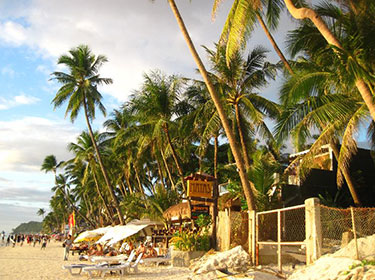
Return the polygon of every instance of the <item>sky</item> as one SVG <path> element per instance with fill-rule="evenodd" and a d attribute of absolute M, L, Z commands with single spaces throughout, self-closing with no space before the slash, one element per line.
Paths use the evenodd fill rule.
<path fill-rule="evenodd" d="M 72 158 L 66 148 L 69 142 L 74 142 L 85 126 L 83 115 L 79 116 L 75 123 L 71 123 L 69 118 L 65 119 L 65 106 L 54 110 L 51 102 L 60 86 L 50 79 L 52 71 L 64 70 L 56 64 L 57 58 L 80 44 L 88 44 L 94 53 L 106 55 L 109 60 L 101 69 L 101 76 L 112 78 L 115 83 L 99 88 L 103 96 L 103 101 L 108 113 L 117 108 L 141 85 L 143 73 L 158 69 L 166 73 L 198 78 L 195 72 L 195 65 L 166 0 L 110 0 L 106 1 L 90 0 L 0 0 L 0 177 L 0 231 L 4 230 L 8 233 L 22 222 L 41 221 L 42 217 L 36 214 L 39 208 L 49 211 L 48 205 L 54 180 L 53 174 L 46 174 L 39 169 L 46 155 L 54 154 L 59 161 Z M 212 0 L 176 0 L 177 4 L 199 53 L 205 62 L 206 56 L 202 44 L 211 48 L 218 40 L 230 6 L 233 1 L 224 1 L 214 22 L 211 18 Z M 293 24 L 288 16 L 283 16 L 281 23 L 281 31 L 274 35 L 282 47 L 286 29 L 292 29 Z M 261 31 L 257 29 L 248 43 L 250 47 L 260 44 L 271 50 L 270 45 Z M 267 98 L 276 100 L 278 85 L 274 83 L 261 94 Z M 101 129 L 105 117 L 98 114 L 94 124 L 94 129 Z M 270 60 L 277 61 L 276 55 L 270 53 Z"/>

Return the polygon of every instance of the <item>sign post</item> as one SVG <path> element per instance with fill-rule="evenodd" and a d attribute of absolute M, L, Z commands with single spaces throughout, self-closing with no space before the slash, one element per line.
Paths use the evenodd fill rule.
<path fill-rule="evenodd" d="M 218 187 L 217 180 L 215 177 L 205 174 L 196 173 L 192 175 L 185 178 L 187 181 L 187 195 L 191 209 L 191 219 L 197 219 L 200 214 L 209 215 L 209 206 L 204 204 L 195 204 L 191 205 L 191 201 L 209 202 L 212 203 L 212 230 L 211 243 L 213 248 L 216 248 L 216 223 L 218 212 Z"/>

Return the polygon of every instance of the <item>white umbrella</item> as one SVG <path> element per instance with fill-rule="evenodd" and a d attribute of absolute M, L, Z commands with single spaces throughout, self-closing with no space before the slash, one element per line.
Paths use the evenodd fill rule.
<path fill-rule="evenodd" d="M 108 245 L 112 245 L 124 239 L 137 233 L 147 226 L 152 225 L 161 224 L 160 222 L 156 222 L 148 220 L 136 220 L 136 219 L 123 226 L 118 226 L 114 227 L 110 230 L 97 241 L 97 243 L 101 243 L 102 244 L 109 240 Z"/>
<path fill-rule="evenodd" d="M 79 234 L 75 240 L 74 239 L 73 243 L 83 242 L 81 241 L 86 241 L 90 240 L 95 239 L 103 235 L 111 229 L 110 225 L 109 227 L 99 228 L 94 230 L 86 231 L 83 232 Z"/>

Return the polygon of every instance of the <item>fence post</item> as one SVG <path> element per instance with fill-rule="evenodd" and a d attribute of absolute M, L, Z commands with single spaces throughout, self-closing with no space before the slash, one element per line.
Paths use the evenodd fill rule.
<path fill-rule="evenodd" d="M 306 241 L 305 239 L 306 245 L 306 265 L 311 264 L 321 256 L 322 240 L 321 224 L 320 213 L 320 202 L 318 198 L 310 198 L 305 201 L 305 205 Z"/>
<path fill-rule="evenodd" d="M 249 226 L 248 233 L 249 254 L 253 265 L 255 264 L 255 242 L 256 244 L 255 233 L 256 213 L 254 210 L 252 210 L 248 211 L 249 222 L 248 225 Z"/>

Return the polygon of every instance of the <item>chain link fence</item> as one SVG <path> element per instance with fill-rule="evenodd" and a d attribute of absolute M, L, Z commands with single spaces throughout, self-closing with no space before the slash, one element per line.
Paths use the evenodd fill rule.
<path fill-rule="evenodd" d="M 320 210 L 321 216 L 322 238 L 322 254 L 333 253 L 346 246 L 354 237 L 361 238 L 375 234 L 375 227 L 374 223 L 375 219 L 375 208 L 353 208 L 345 209 L 333 208 L 321 205 Z"/>

